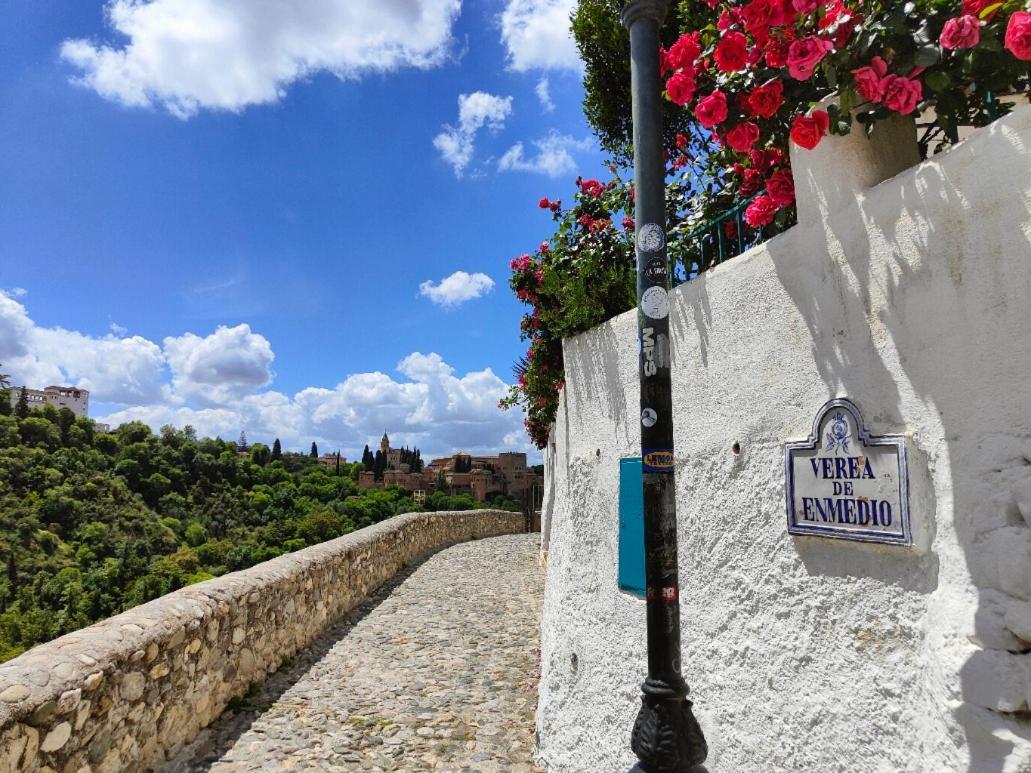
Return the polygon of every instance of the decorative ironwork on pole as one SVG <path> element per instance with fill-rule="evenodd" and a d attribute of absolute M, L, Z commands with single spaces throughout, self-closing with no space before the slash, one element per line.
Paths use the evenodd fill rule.
<path fill-rule="evenodd" d="M 692 711 L 688 687 L 681 674 L 680 622 L 669 334 L 669 299 L 670 280 L 666 251 L 665 180 L 661 127 L 661 95 L 659 65 L 660 27 L 668 10 L 670 0 L 633 0 L 623 9 L 622 22 L 630 33 L 635 192 L 636 251 L 638 272 L 638 312 L 640 356 L 641 431 L 647 598 L 646 603 L 648 659 L 648 675 L 642 686 L 642 705 L 632 732 L 631 745 L 640 762 L 634 769 L 648 773 L 701 773 L 708 746 Z"/>

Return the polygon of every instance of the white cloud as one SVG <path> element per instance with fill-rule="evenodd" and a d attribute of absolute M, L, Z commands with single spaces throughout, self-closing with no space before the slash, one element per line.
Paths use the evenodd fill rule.
<path fill-rule="evenodd" d="M 566 70 L 577 71 L 581 70 L 581 63 L 570 28 L 570 17 L 576 6 L 576 0 L 509 0 L 501 16 L 501 34 L 508 53 L 509 66 L 514 70 L 520 72 L 536 69 Z"/>
<path fill-rule="evenodd" d="M 467 301 L 481 297 L 494 290 L 495 282 L 485 274 L 478 272 L 470 274 L 464 271 L 459 270 L 437 283 L 430 280 L 422 282 L 419 287 L 420 294 L 433 302 L 446 308 L 455 307 Z"/>
<path fill-rule="evenodd" d="M 109 325 L 109 329 L 113 335 L 121 337 L 126 335 L 128 331 L 127 328 L 115 322 L 111 322 Z"/>
<path fill-rule="evenodd" d="M 109 25 L 128 40 L 122 45 L 80 39 L 66 40 L 61 47 L 62 57 L 82 72 L 76 80 L 106 98 L 131 107 L 158 105 L 185 119 L 203 108 L 238 111 L 250 105 L 277 102 L 293 82 L 324 70 L 343 78 L 356 78 L 368 72 L 386 72 L 406 67 L 429 68 L 447 58 L 453 24 L 459 13 L 462 0 L 386 0 L 377 3 L 340 0 L 109 0 L 106 10 Z"/>
<path fill-rule="evenodd" d="M 474 155 L 476 134 L 485 126 L 496 131 L 503 127 L 505 122 L 512 112 L 512 97 L 501 97 L 480 91 L 469 94 L 461 94 L 458 99 L 459 111 L 458 122 L 456 126 L 445 125 L 441 133 L 434 138 L 433 143 L 445 161 L 453 166 L 456 176 L 460 177 Z"/>
<path fill-rule="evenodd" d="M 15 385 L 40 386 L 63 383 L 90 389 L 93 418 L 114 425 L 135 419 L 157 429 L 163 425 L 194 426 L 199 434 L 234 439 L 244 429 L 252 441 L 270 443 L 278 436 L 288 449 L 306 450 L 314 439 L 323 450 L 339 450 L 353 459 L 367 442 L 374 446 L 385 429 L 395 444 L 418 445 L 427 457 L 465 450 L 475 453 L 531 449 L 521 429 L 522 413 L 498 410 L 497 403 L 509 387 L 488 368 L 460 374 L 437 354 L 412 353 L 396 365 L 396 377 L 378 371 L 347 374 L 334 388 L 311 386 L 290 395 L 270 388 L 274 355 L 270 342 L 247 325 L 220 327 L 206 337 L 190 333 L 164 339 L 163 347 L 142 337 L 90 336 L 75 331 L 37 326 L 21 303 L 0 290 L 0 361 Z M 106 415 L 98 415 L 97 402 L 126 406 Z"/>
<path fill-rule="evenodd" d="M 273 377 L 271 366 L 274 356 L 270 342 L 262 336 L 253 332 L 247 323 L 230 328 L 221 325 L 213 334 L 203 338 L 191 333 L 163 339 L 164 353 L 172 373 L 172 388 L 178 400 L 193 399 L 201 402 L 218 404 L 234 400 L 270 383 Z"/>
<path fill-rule="evenodd" d="M 90 391 L 92 399 L 125 404 L 135 404 L 160 398 L 164 365 L 161 349 L 155 343 L 138 336 L 123 338 L 109 335 L 98 338 L 59 328 L 38 327 L 30 318 L 24 305 L 4 293 L 0 293 L 0 359 L 13 384 L 35 387 L 66 383 L 74 384 Z"/>
<path fill-rule="evenodd" d="M 526 171 L 556 177 L 575 171 L 577 165 L 571 151 L 591 149 L 592 143 L 590 139 L 579 140 L 553 131 L 542 139 L 533 141 L 537 152 L 535 156 L 527 157 L 523 143 L 519 142 L 508 149 L 498 162 L 499 171 Z"/>
<path fill-rule="evenodd" d="M 543 112 L 553 112 L 556 107 L 550 96 L 550 86 L 549 79 L 545 76 L 540 79 L 536 85 L 535 90 Z"/>

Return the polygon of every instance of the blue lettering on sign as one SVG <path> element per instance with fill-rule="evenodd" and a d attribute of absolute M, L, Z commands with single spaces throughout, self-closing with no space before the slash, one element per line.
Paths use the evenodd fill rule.
<path fill-rule="evenodd" d="M 788 532 L 797 535 L 816 536 L 899 545 L 913 545 L 908 496 L 908 469 L 905 439 L 901 436 L 869 434 L 859 408 L 845 397 L 827 402 L 817 413 L 808 440 L 784 444 Z"/>

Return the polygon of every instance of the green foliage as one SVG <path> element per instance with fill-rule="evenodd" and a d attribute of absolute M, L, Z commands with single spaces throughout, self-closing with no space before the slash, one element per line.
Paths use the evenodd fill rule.
<path fill-rule="evenodd" d="M 362 464 L 341 464 L 339 472 L 326 471 L 312 457 L 254 443 L 246 457 L 237 455 L 238 443 L 197 437 L 192 428 L 163 427 L 158 435 L 139 422 L 122 425 L 110 433 L 95 434 L 92 421 L 42 407 L 20 418 L 0 414 L 0 660 L 9 659 L 31 647 L 177 589 L 327 540 L 405 512 L 419 510 L 408 492 L 396 487 L 359 491 L 355 481 Z M 468 509 L 487 505 L 442 492 L 420 509 Z M 509 507 L 516 503 L 500 500 L 497 505 Z"/>

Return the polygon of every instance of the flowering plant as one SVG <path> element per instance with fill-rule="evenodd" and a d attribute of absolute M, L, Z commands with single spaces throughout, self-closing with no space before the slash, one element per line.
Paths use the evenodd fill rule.
<path fill-rule="evenodd" d="M 805 149 L 815 148 L 827 133 L 846 134 L 852 129 L 853 118 L 869 132 L 879 120 L 894 114 L 909 116 L 928 106 L 935 110 L 920 139 L 925 154 L 930 143 L 947 144 L 959 125 L 982 125 L 1010 108 L 990 96 L 1026 90 L 1031 49 L 1031 14 L 1025 12 L 1023 0 L 912 0 L 904 3 L 879 0 L 753 0 L 743 3 L 708 0 L 707 5 L 681 3 L 681 16 L 689 27 L 661 57 L 667 99 L 687 110 L 707 133 L 704 163 L 722 170 L 723 191 L 740 199 L 755 196 L 744 213 L 749 226 L 763 227 L 780 217 L 781 227 L 793 217 L 794 189 L 787 150 L 789 141 Z M 825 111 L 813 106 L 830 95 L 836 95 Z"/>

